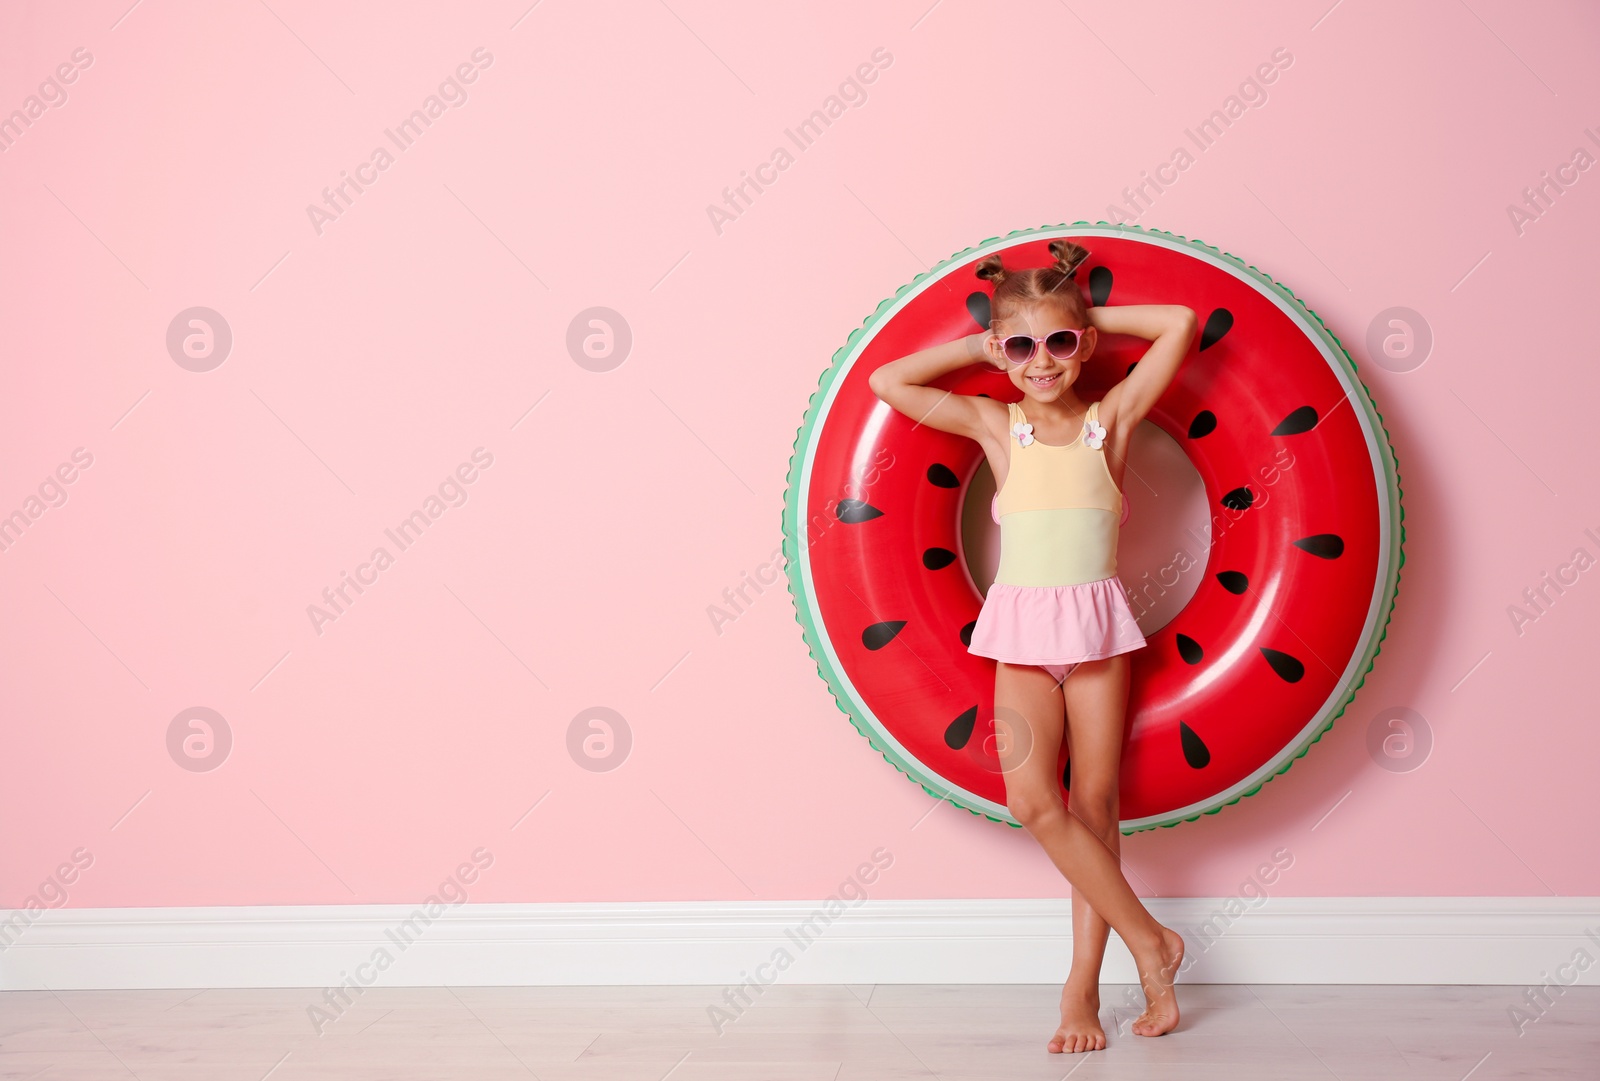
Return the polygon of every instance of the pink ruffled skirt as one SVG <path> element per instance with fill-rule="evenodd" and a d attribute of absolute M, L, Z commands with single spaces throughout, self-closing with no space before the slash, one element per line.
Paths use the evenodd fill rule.
<path fill-rule="evenodd" d="M 1101 659 L 1140 648 L 1146 645 L 1118 576 L 1069 586 L 1037 587 L 991 584 L 971 636 L 969 653 L 1015 664 L 1059 666 Z"/>

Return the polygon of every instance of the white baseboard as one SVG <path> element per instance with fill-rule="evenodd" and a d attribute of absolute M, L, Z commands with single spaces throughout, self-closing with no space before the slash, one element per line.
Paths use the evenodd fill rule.
<path fill-rule="evenodd" d="M 1070 956 L 1069 902 L 1063 899 L 864 901 L 834 915 L 815 902 L 693 902 L 569 904 L 464 904 L 429 917 L 424 908 L 398 905 L 85 909 L 9 913 L 0 923 L 0 990 L 217 987 L 460 986 L 628 984 L 734 985 L 750 980 L 790 983 L 1048 983 L 1063 980 Z M 1600 966 L 1562 969 L 1580 949 L 1600 959 L 1600 898 L 1454 897 L 1430 898 L 1269 898 L 1249 904 L 1231 898 L 1153 898 L 1145 901 L 1157 919 L 1185 935 L 1189 959 L 1181 983 L 1541 984 L 1549 980 L 1600 984 Z M 1136 983 L 1131 957 L 1113 934 L 1102 976 L 1106 983 Z M 407 942 L 402 926 L 409 919 L 416 932 Z"/>

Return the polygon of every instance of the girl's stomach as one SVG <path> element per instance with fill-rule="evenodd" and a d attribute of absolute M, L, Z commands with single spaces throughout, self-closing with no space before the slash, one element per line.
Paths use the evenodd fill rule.
<path fill-rule="evenodd" d="M 1009 585 L 1050 587 L 1081 584 L 1116 575 L 1116 553 L 1120 524 L 1118 515 L 1097 507 L 1015 511 L 1000 518 L 1001 543 L 1000 558 L 994 581 Z"/>

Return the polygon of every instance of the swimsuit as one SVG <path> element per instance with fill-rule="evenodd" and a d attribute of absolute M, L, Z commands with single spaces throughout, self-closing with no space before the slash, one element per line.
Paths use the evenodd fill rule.
<path fill-rule="evenodd" d="M 1001 530 L 1001 561 L 970 638 L 969 652 L 1009 663 L 1044 667 L 1059 683 L 1081 662 L 1106 658 L 1146 646 L 1116 571 L 1116 552 L 1121 523 L 1128 517 L 1128 501 L 1112 479 L 1103 446 L 1090 446 L 1091 421 L 1099 433 L 1098 402 L 1089 405 L 1079 437 L 1067 445 L 1051 445 L 1032 439 L 1024 446 L 1014 428 L 1028 423 L 1020 403 L 1008 404 L 1009 464 L 1005 483 L 994 497 L 992 513 Z"/>

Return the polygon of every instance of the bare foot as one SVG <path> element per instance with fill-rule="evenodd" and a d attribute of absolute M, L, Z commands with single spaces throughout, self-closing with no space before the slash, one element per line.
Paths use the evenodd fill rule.
<path fill-rule="evenodd" d="M 1049 1053 L 1072 1053 L 1101 1050 L 1107 1046 L 1104 1031 L 1098 1019 L 1099 1003 L 1098 985 L 1094 983 L 1082 989 L 1069 980 L 1064 988 L 1061 1001 L 1061 1025 L 1047 1046 Z"/>
<path fill-rule="evenodd" d="M 1180 1020 L 1174 982 L 1184 956 L 1184 940 L 1174 931 L 1163 926 L 1160 946 L 1158 950 L 1136 959 L 1139 963 L 1140 982 L 1147 998 L 1147 1008 L 1131 1025 L 1133 1033 L 1143 1036 L 1159 1036 L 1174 1029 Z"/>

